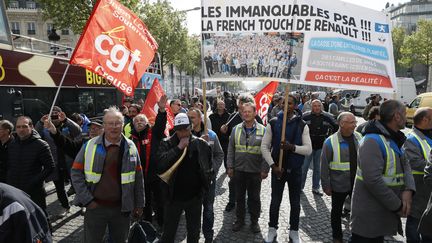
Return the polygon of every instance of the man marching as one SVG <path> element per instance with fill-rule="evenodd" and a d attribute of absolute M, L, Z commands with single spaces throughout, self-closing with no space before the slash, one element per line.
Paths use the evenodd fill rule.
<path fill-rule="evenodd" d="M 300 199 L 302 175 L 302 167 L 305 156 L 311 154 L 312 150 L 312 146 L 308 127 L 302 119 L 301 112 L 295 110 L 297 103 L 295 96 L 289 95 L 287 100 L 288 104 L 285 139 L 285 143 L 281 143 L 281 139 L 283 118 L 283 111 L 279 112 L 276 117 L 271 120 L 267 126 L 261 147 L 263 156 L 272 169 L 272 180 L 271 184 L 272 192 L 271 196 L 270 215 L 269 230 L 264 242 L 273 242 L 277 235 L 277 231 L 280 205 L 281 204 L 285 183 L 288 183 L 290 203 L 291 208 L 290 215 L 290 229 L 289 238 L 294 243 L 301 243 L 299 235 Z M 281 147 L 284 151 L 282 163 L 282 169 L 274 162 L 279 160 L 279 154 Z"/>
<path fill-rule="evenodd" d="M 261 150 L 260 148 L 265 129 L 263 125 L 259 124 L 255 119 L 256 113 L 256 106 L 252 103 L 245 103 L 243 106 L 242 115 L 244 122 L 234 127 L 232 131 L 228 148 L 227 164 L 229 177 L 234 179 L 235 183 L 236 199 L 237 206 L 236 209 L 236 221 L 231 229 L 235 232 L 241 230 L 245 223 L 245 209 L 246 191 L 248 196 L 248 206 L 251 217 L 251 223 L 250 228 L 253 233 L 259 233 L 260 229 L 258 223 L 261 207 L 260 190 L 261 192 L 261 181 L 267 177 L 268 167 L 261 155 Z"/>
<path fill-rule="evenodd" d="M 344 112 L 338 115 L 337 120 L 340 128 L 338 132 L 332 135 L 325 140 L 321 156 L 321 176 L 322 186 L 324 193 L 332 198 L 331 223 L 333 234 L 333 243 L 342 243 L 343 233 L 342 235 L 341 218 L 343 205 L 346 198 L 351 194 L 356 173 L 357 161 L 357 151 L 358 145 L 361 139 L 361 134 L 354 131 L 356 124 L 356 118 L 351 112 Z"/>

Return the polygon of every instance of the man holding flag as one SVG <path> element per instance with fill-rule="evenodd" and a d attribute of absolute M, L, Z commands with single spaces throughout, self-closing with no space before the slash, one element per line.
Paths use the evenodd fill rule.
<path fill-rule="evenodd" d="M 84 223 L 84 242 L 100 242 L 107 226 L 110 228 L 110 234 L 116 242 L 126 242 L 129 228 L 129 215 L 141 216 L 144 203 L 144 190 L 142 169 L 138 152 L 133 142 L 121 135 L 124 119 L 123 114 L 112 108 L 104 115 L 104 134 L 91 140 L 82 148 L 73 165 L 71 175 L 77 194 L 75 198 L 76 203 L 87 207 Z M 96 4 L 69 63 L 81 66 L 101 76 L 127 96 L 132 96 L 143 74 L 153 59 L 158 47 L 157 43 L 149 32 L 146 25 L 131 11 L 116 0 L 99 0 Z"/>
<path fill-rule="evenodd" d="M 296 111 L 297 101 L 294 96 L 289 95 L 287 100 L 288 104 L 285 137 L 285 142 L 282 142 L 282 135 L 283 111 L 279 112 L 277 116 L 271 120 L 267 126 L 261 145 L 262 155 L 272 169 L 272 180 L 271 185 L 272 191 L 271 196 L 270 213 L 269 230 L 264 242 L 273 242 L 277 235 L 277 231 L 280 205 L 282 200 L 285 183 L 288 183 L 290 204 L 290 230 L 289 237 L 291 242 L 296 243 L 300 243 L 301 241 L 299 236 L 300 202 L 302 171 L 302 167 L 305 156 L 311 155 L 312 150 L 312 146 L 309 134 L 309 128 L 303 120 L 300 112 Z M 279 154 L 281 149 L 283 149 L 283 155 L 282 164 L 278 165 Z"/>

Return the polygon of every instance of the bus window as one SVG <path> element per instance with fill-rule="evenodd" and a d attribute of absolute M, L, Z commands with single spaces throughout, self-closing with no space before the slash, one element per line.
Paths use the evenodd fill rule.
<path fill-rule="evenodd" d="M 94 101 L 94 97 L 93 99 L 94 94 L 94 90 L 81 90 L 78 95 L 78 99 L 80 107 L 79 108 L 80 112 L 86 114 L 86 116 L 90 117 L 94 117 L 95 116 Z"/>
<path fill-rule="evenodd" d="M 24 115 L 29 116 L 33 121 L 35 123 L 40 120 L 41 117 L 49 112 L 50 108 L 46 103 L 39 99 L 35 99 L 30 98 L 26 99 L 23 99 L 24 113 Z"/>
<path fill-rule="evenodd" d="M 96 116 L 103 116 L 103 111 L 111 106 L 115 106 L 117 104 L 116 101 L 116 97 L 115 90 L 111 90 L 105 89 L 107 90 L 96 90 L 95 93 L 95 108 Z"/>
<path fill-rule="evenodd" d="M 0 2 L 0 43 L 8 44 L 11 45 L 10 33 L 8 23 L 7 25 L 7 20 L 5 12 L 5 3 L 3 0 L 1 4 Z"/>

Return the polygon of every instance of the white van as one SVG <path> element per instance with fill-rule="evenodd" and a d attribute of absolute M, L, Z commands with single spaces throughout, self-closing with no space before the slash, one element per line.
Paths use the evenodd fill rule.
<path fill-rule="evenodd" d="M 397 90 L 396 94 L 383 93 L 366 91 L 361 91 L 359 90 L 355 91 L 351 98 L 349 103 L 350 105 L 349 110 L 353 112 L 357 115 L 362 115 L 363 111 L 369 100 L 368 98 L 372 95 L 379 94 L 382 98 L 382 100 L 387 99 L 395 99 L 400 101 L 405 104 L 409 104 L 417 95 L 414 79 L 410 78 L 402 77 L 397 77 Z"/>

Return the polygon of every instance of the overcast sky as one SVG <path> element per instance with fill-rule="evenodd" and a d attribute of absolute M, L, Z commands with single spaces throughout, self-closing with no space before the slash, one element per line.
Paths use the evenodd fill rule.
<path fill-rule="evenodd" d="M 397 0 L 345 0 L 343 1 L 366 7 L 376 10 L 381 11 L 385 6 L 387 2 L 397 5 L 399 3 L 403 2 L 407 2 L 407 0 L 395 1 Z M 191 11 L 187 13 L 187 27 L 189 31 L 189 34 L 200 34 L 200 11 L 196 10 L 195 11 Z M 175 10 L 185 10 L 190 9 L 201 6 L 201 0 L 170 0 L 170 1 Z"/>

